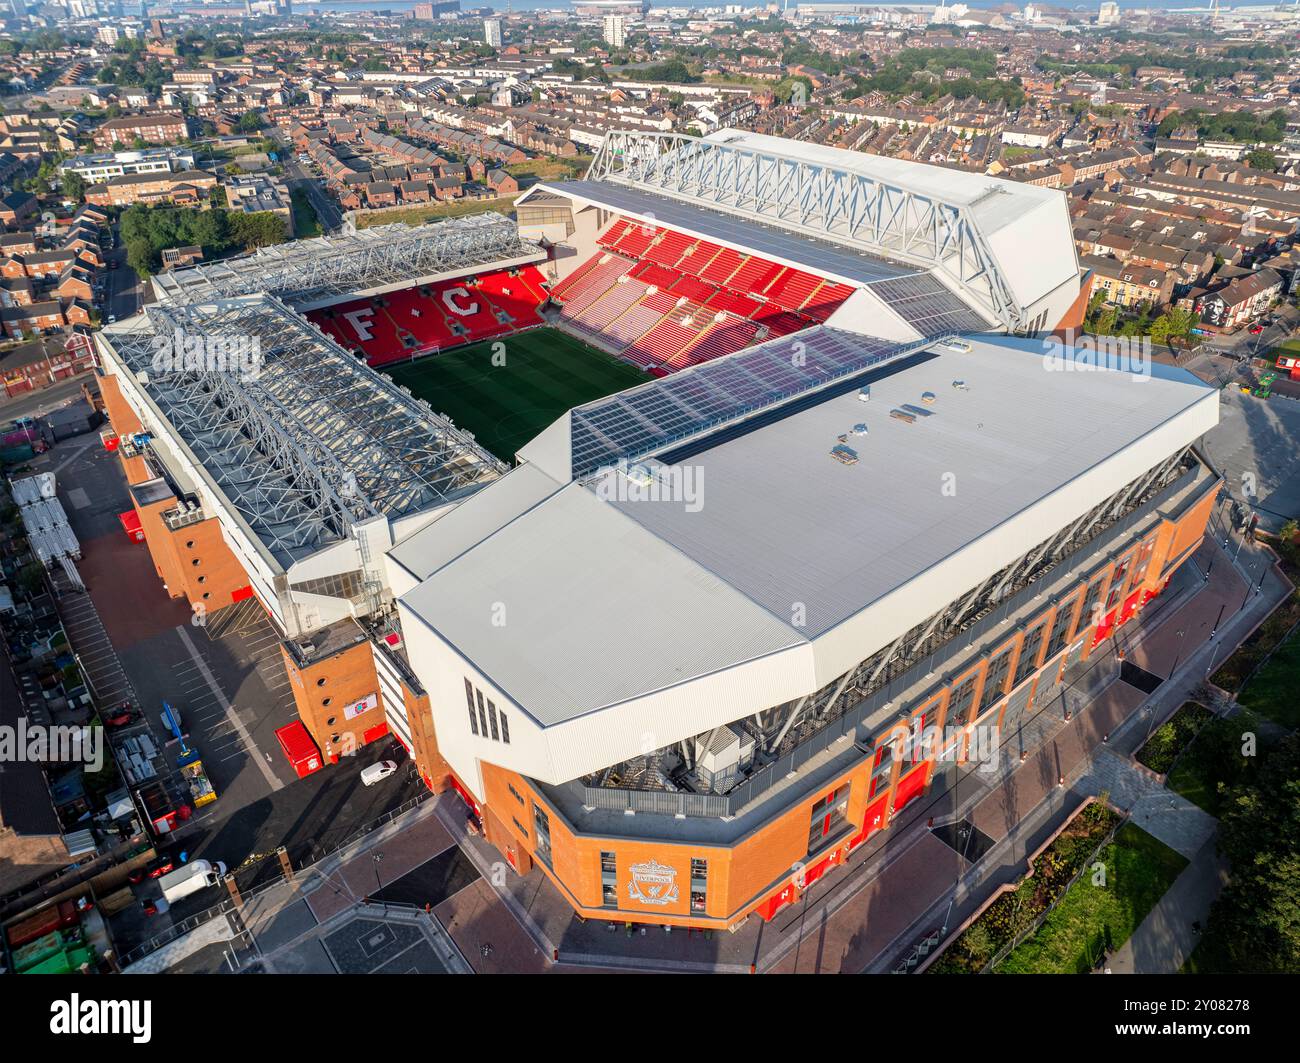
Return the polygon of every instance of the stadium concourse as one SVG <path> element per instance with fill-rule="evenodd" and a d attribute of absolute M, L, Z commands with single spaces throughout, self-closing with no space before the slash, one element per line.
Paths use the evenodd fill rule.
<path fill-rule="evenodd" d="M 1053 372 L 1038 335 L 1077 324 L 1088 301 L 1061 192 L 727 130 L 706 138 L 611 132 L 584 180 L 536 184 L 517 201 L 517 220 L 488 214 L 417 227 L 391 226 L 294 244 L 155 278 L 156 303 L 96 335 L 115 444 L 157 569 L 171 593 L 211 612 L 253 595 L 275 623 L 301 719 L 328 762 L 387 732 L 398 736 L 430 789 L 460 793 L 468 816 L 520 874 L 546 874 L 581 916 L 719 929 L 771 914 L 892 819 L 949 761 L 895 755 L 897 736 L 938 726 L 1008 730 L 1079 677 L 1095 645 L 1138 615 L 1198 542 L 1219 480 L 1194 444 L 1217 417 L 1217 396 L 1185 373 L 1157 368 L 1140 388 L 1131 372 Z M 157 345 L 193 336 L 256 340 L 260 371 L 236 375 L 198 360 L 158 372 Z"/>

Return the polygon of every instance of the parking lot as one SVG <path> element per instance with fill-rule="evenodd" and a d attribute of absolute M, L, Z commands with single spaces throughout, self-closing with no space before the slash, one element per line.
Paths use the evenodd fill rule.
<path fill-rule="evenodd" d="M 1205 445 L 1211 460 L 1225 476 L 1233 497 L 1247 505 L 1259 515 L 1261 529 L 1276 533 L 1286 520 L 1300 515 L 1300 456 L 1295 449 L 1294 440 L 1300 437 L 1300 402 L 1279 392 L 1267 400 L 1241 393 L 1236 387 L 1230 386 L 1221 392 L 1219 424 L 1205 436 Z"/>
<path fill-rule="evenodd" d="M 116 516 L 131 507 L 125 481 L 115 457 L 103 450 L 96 435 L 64 441 L 32 462 L 32 472 L 55 471 L 59 493 L 83 549 L 78 568 L 88 593 L 66 596 L 59 609 L 103 706 L 130 699 L 144 718 L 130 727 L 148 732 L 160 750 L 171 738 L 160 719 L 164 702 L 179 710 L 189 744 L 199 752 L 218 799 L 200 809 L 168 848 L 226 862 L 245 889 L 275 872 L 278 861 L 266 858 L 283 844 L 301 867 L 419 794 L 424 788 L 408 765 L 378 786 L 364 787 L 357 778 L 361 768 L 380 759 L 407 760 L 396 740 L 387 739 L 363 748 L 356 756 L 299 781 L 284 757 L 273 732 L 298 717 L 273 627 L 254 599 L 209 615 L 198 627 L 187 602 L 168 598 L 144 544 L 131 541 Z M 146 940 L 166 927 L 168 915 L 145 919 L 137 907 L 118 919 L 126 942 Z M 212 905 L 219 897 L 195 898 L 196 911 Z M 189 905 L 181 905 L 172 916 L 184 919 Z"/>

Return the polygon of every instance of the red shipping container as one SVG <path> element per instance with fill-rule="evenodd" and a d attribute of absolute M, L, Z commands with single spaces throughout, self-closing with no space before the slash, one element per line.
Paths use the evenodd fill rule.
<path fill-rule="evenodd" d="M 276 731 L 275 733 L 283 751 L 299 778 L 304 778 L 323 767 L 323 760 L 316 745 L 303 723 L 299 720 Z"/>

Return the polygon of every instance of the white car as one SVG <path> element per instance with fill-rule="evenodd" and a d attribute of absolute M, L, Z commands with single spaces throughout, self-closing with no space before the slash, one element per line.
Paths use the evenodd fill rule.
<path fill-rule="evenodd" d="M 360 776 L 364 786 L 370 787 L 395 773 L 399 765 L 393 760 L 385 760 L 368 766 L 361 771 Z"/>

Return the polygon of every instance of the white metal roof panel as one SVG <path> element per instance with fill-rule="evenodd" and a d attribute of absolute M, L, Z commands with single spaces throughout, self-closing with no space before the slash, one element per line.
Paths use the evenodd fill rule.
<path fill-rule="evenodd" d="M 802 638 L 732 588 L 576 484 L 564 489 L 447 565 L 401 599 L 404 604 L 545 727 L 651 691 L 660 690 L 802 643 Z"/>
<path fill-rule="evenodd" d="M 938 350 L 934 357 L 894 373 L 886 366 L 865 404 L 854 389 L 680 461 L 695 466 L 701 501 L 695 513 L 682 504 L 614 502 L 622 511 L 786 621 L 807 613 L 804 630 L 813 638 L 975 542 L 997 532 L 1007 564 L 1052 531 L 1034 523 L 1018 524 L 1015 517 L 1140 439 L 1160 424 L 1200 403 L 1214 404 L 1215 393 L 1186 371 L 1156 367 L 1160 375 L 1145 378 L 1122 372 L 1049 372 L 1034 341 L 973 339 L 970 354 Z M 829 455 L 841 435 L 858 456 L 857 464 L 843 465 Z M 890 411 L 906 407 L 916 415 L 914 424 L 893 418 Z M 1168 456 L 1172 449 L 1149 455 L 1146 468 Z M 991 572 L 970 573 L 972 587 Z M 866 425 L 866 436 L 853 434 L 857 423 Z M 1085 504 L 1077 517 L 1106 495 Z"/>
<path fill-rule="evenodd" d="M 849 283 L 868 283 L 880 279 L 912 275 L 921 272 L 917 267 L 892 262 L 845 246 L 798 235 L 774 226 L 764 226 L 710 206 L 694 206 L 673 198 L 610 182 L 567 181 L 545 183 L 536 187 L 589 202 L 638 220 L 706 238 L 745 253 L 757 254 L 781 263 L 800 267 L 823 277 Z"/>

